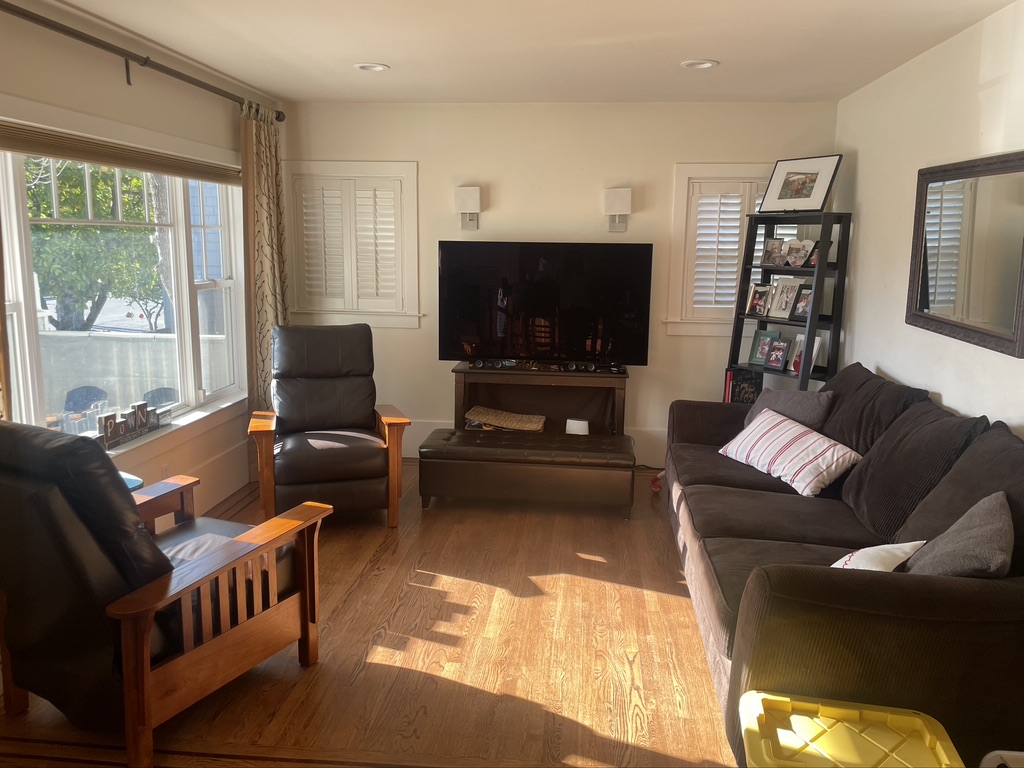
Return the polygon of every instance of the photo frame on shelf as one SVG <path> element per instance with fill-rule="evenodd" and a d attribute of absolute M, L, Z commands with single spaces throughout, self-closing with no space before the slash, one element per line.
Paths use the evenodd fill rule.
<path fill-rule="evenodd" d="M 771 292 L 772 286 L 767 284 L 754 284 L 750 286 L 745 314 L 749 316 L 763 317 L 767 315 L 768 310 L 771 297 Z"/>
<path fill-rule="evenodd" d="M 825 210 L 825 206 L 843 156 L 839 154 L 831 155 L 780 160 L 776 162 L 765 194 L 759 209 L 759 213 L 786 212 L 819 212 Z"/>
<path fill-rule="evenodd" d="M 785 241 L 783 238 L 766 238 L 764 242 L 764 249 L 759 264 L 763 266 L 781 266 L 785 264 L 785 258 L 783 253 L 783 249 Z"/>
<path fill-rule="evenodd" d="M 816 335 L 813 348 L 809 356 L 805 353 L 805 334 L 798 334 L 793 345 L 797 351 L 791 355 L 792 360 L 790 366 L 794 373 L 799 374 L 805 359 L 809 360 L 809 364 L 813 367 L 815 365 L 822 338 Z"/>
<path fill-rule="evenodd" d="M 816 242 L 808 239 L 804 240 L 791 239 L 785 242 L 785 257 L 787 265 L 796 268 L 803 267 L 808 260 Z"/>
<path fill-rule="evenodd" d="M 768 314 L 769 317 L 788 319 L 795 300 L 798 288 L 805 283 L 802 278 L 784 277 L 778 279 L 773 288 Z"/>
<path fill-rule="evenodd" d="M 805 320 L 809 317 L 813 287 L 805 284 L 798 287 L 789 315 L 789 320 Z"/>
<path fill-rule="evenodd" d="M 784 339 L 778 339 L 771 342 L 769 348 L 767 357 L 764 364 L 764 368 L 783 372 L 786 368 L 789 351 L 792 341 Z"/>
<path fill-rule="evenodd" d="M 757 330 L 754 334 L 748 359 L 748 363 L 752 365 L 764 365 L 770 351 L 772 342 L 779 339 L 781 335 L 779 331 Z"/>

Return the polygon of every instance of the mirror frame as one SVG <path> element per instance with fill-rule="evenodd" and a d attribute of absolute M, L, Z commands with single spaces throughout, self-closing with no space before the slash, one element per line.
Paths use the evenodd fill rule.
<path fill-rule="evenodd" d="M 925 223 L 928 187 L 929 183 L 1024 172 L 1024 151 L 1021 151 L 920 169 L 918 177 L 908 293 L 905 322 L 909 325 L 1005 354 L 1020 358 L 1024 356 L 1024 257 L 1020 269 L 1012 337 L 926 313 L 918 309 L 921 284 L 921 274 L 924 263 Z"/>

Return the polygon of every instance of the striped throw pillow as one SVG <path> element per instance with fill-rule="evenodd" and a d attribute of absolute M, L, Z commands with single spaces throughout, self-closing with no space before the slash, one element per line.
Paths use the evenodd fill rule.
<path fill-rule="evenodd" d="M 765 409 L 740 433 L 719 452 L 780 479 L 789 484 L 802 496 L 815 496 L 861 459 L 861 455 L 849 448 L 803 425 L 769 409 Z"/>

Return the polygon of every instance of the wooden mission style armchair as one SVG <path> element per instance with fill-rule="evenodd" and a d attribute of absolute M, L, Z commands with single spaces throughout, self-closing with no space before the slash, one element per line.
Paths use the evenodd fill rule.
<path fill-rule="evenodd" d="M 248 429 L 257 447 L 261 504 L 267 518 L 302 501 L 312 500 L 333 506 L 335 510 L 370 510 L 387 508 L 388 527 L 398 526 L 398 506 L 402 491 L 402 436 L 410 421 L 394 407 L 376 403 L 372 334 L 368 324 L 276 327 L 273 331 L 272 364 L 272 396 L 274 411 L 254 412 Z"/>
<path fill-rule="evenodd" d="M 91 729 L 125 728 L 128 766 L 153 765 L 153 728 L 296 641 L 301 665 L 315 664 L 318 653 L 317 551 L 320 522 L 333 510 L 323 504 L 304 504 L 256 527 L 194 516 L 193 489 L 198 480 L 180 475 L 131 494 L 108 456 L 96 440 L 8 422 L 0 422 L 0 613 L 0 646 L 4 707 L 8 717 L 26 711 L 29 691 L 52 702 L 76 726 Z M 155 520 L 173 514 L 174 526 L 154 535 Z"/>

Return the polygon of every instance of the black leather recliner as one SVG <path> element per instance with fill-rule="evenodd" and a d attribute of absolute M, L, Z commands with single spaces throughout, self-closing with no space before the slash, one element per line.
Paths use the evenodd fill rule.
<path fill-rule="evenodd" d="M 372 335 L 368 325 L 276 327 L 273 332 L 272 393 L 274 412 L 254 412 L 249 431 L 257 443 L 261 500 L 267 519 L 280 510 L 306 500 L 332 505 L 336 510 L 368 510 L 388 508 L 388 527 L 397 527 L 401 480 L 402 434 L 410 420 L 393 407 L 376 404 Z"/>
<path fill-rule="evenodd" d="M 256 527 L 194 516 L 192 489 L 199 481 L 180 475 L 131 494 L 103 447 L 94 439 L 0 420 L 0 614 L 0 647 L 5 713 L 18 714 L 28 708 L 27 690 L 51 702 L 75 725 L 89 729 L 125 728 L 129 765 L 151 765 L 153 758 L 153 728 L 293 642 L 299 641 L 301 663 L 315 663 L 317 651 L 315 552 L 320 520 L 332 510 L 322 505 L 305 505 L 282 516 L 288 523 Z M 173 514 L 175 525 L 154 536 L 155 520 Z"/>

